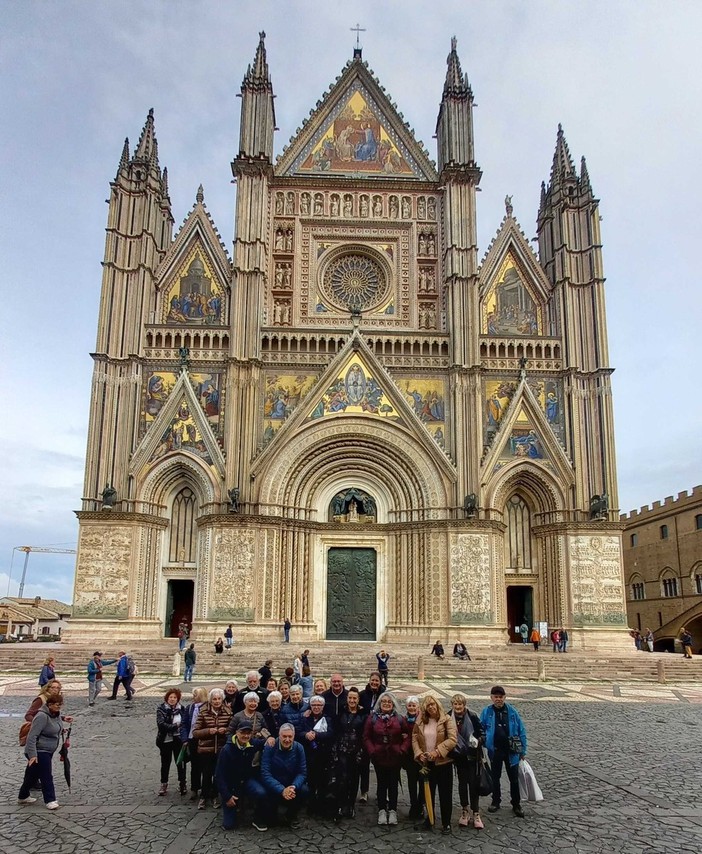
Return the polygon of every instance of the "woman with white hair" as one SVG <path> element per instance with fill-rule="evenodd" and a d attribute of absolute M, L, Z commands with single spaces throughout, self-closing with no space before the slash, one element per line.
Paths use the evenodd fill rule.
<path fill-rule="evenodd" d="M 292 685 L 289 690 L 289 702 L 284 704 L 282 708 L 282 718 L 284 722 L 292 724 L 295 730 L 295 737 L 297 741 L 301 741 L 302 735 L 304 728 L 305 714 L 307 707 L 303 699 L 303 688 L 299 685 Z"/>
<path fill-rule="evenodd" d="M 197 806 L 200 811 L 206 809 L 208 799 L 212 799 L 214 808 L 220 805 L 214 781 L 214 774 L 218 755 L 226 742 L 228 727 L 231 717 L 230 709 L 224 704 L 224 690 L 217 688 L 210 691 L 208 697 L 208 703 L 200 709 L 192 735 L 197 742 L 197 750 L 201 773 L 201 796 Z"/>
<path fill-rule="evenodd" d="M 259 705 L 259 696 L 255 691 L 245 693 L 243 698 L 244 706 L 243 710 L 233 715 L 229 724 L 229 732 L 234 733 L 241 722 L 245 721 L 251 725 L 253 739 L 260 735 L 261 731 L 265 725 L 263 715 L 258 709 Z"/>
<path fill-rule="evenodd" d="M 364 732 L 364 743 L 365 749 L 375 769 L 377 782 L 378 825 L 398 825 L 397 806 L 400 771 L 408 737 L 404 723 L 398 711 L 397 701 L 392 693 L 386 691 L 381 695 L 365 723 Z"/>
<path fill-rule="evenodd" d="M 233 715 L 244 709 L 243 694 L 239 689 L 238 683 L 234 678 L 227 681 L 224 690 L 224 702 L 229 708 Z"/>
<path fill-rule="evenodd" d="M 266 744 L 271 747 L 275 744 L 275 740 L 278 736 L 280 727 L 284 721 L 282 714 L 282 694 L 276 690 L 272 690 L 268 696 L 268 709 L 263 713 L 264 727 L 261 734 L 267 739 Z"/>
<path fill-rule="evenodd" d="M 331 751 L 335 741 L 335 734 L 332 719 L 324 714 L 326 701 L 322 696 L 312 696 L 309 701 L 310 713 L 308 717 L 303 718 L 303 728 L 302 741 L 305 751 L 307 765 L 308 785 L 310 797 L 310 812 L 322 813 L 325 798 L 329 791 L 329 772 L 331 761 Z"/>

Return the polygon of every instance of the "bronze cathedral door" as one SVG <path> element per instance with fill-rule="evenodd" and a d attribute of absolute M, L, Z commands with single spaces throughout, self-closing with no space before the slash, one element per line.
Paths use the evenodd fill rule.
<path fill-rule="evenodd" d="M 357 640 L 374 641 L 376 637 L 376 550 L 369 548 L 330 548 L 328 552 L 327 593 L 327 624 L 326 639 L 331 640 Z"/>

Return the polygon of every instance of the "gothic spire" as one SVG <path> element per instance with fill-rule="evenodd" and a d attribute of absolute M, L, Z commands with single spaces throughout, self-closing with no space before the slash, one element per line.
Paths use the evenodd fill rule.
<path fill-rule="evenodd" d="M 265 41 L 265 31 L 259 32 L 259 42 L 256 51 L 253 64 L 248 66 L 246 75 L 243 82 L 243 86 L 247 86 L 260 87 L 266 89 L 270 89 L 270 77 L 266 54 Z"/>
<path fill-rule="evenodd" d="M 154 124 L 154 109 L 150 108 L 134 154 L 134 159 L 147 161 L 158 168 L 158 146 L 155 135 Z"/>
<path fill-rule="evenodd" d="M 457 51 L 457 40 L 455 36 L 451 40 L 451 49 L 447 59 L 447 69 L 436 129 L 438 145 L 438 163 L 440 172 L 446 167 L 475 167 L 473 151 L 473 129 L 472 120 L 473 94 L 469 84 L 467 75 L 463 75 Z"/>
<path fill-rule="evenodd" d="M 575 168 L 564 134 L 561 124 L 559 123 L 558 128 L 556 146 L 550 176 L 550 185 L 560 182 L 567 178 L 575 178 Z"/>
<path fill-rule="evenodd" d="M 167 167 L 164 167 L 162 174 L 162 181 L 163 193 L 164 197 L 169 198 L 168 176 L 168 172 Z"/>
<path fill-rule="evenodd" d="M 581 159 L 580 184 L 581 192 L 587 193 L 591 193 L 592 191 L 588 169 L 587 168 L 586 159 L 583 155 Z"/>
<path fill-rule="evenodd" d="M 262 158 L 271 161 L 273 153 L 273 136 L 275 128 L 274 98 L 266 54 L 265 41 L 265 31 L 259 32 L 259 40 L 253 63 L 249 65 L 241 87 L 242 106 L 241 111 L 239 157 Z"/>
<path fill-rule="evenodd" d="M 447 70 L 443 93 L 443 100 L 448 97 L 455 98 L 470 98 L 472 95 L 467 75 L 463 75 L 460 62 L 457 52 L 457 40 L 454 35 L 451 39 L 451 50 L 447 58 Z"/>
<path fill-rule="evenodd" d="M 129 150 L 129 140 L 126 136 L 124 143 L 120 159 L 118 168 L 118 172 L 128 167 L 130 153 Z"/>

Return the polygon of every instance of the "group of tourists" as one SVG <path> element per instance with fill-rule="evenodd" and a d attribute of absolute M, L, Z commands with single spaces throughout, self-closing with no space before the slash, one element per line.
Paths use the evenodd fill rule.
<path fill-rule="evenodd" d="M 169 689 L 157 711 L 157 743 L 161 761 L 160 796 L 167 796 L 171 766 L 175 763 L 180 795 L 188 794 L 199 810 L 222 808 L 222 826 L 228 830 L 240 826 L 242 806 L 250 808 L 253 827 L 264 832 L 273 822 L 297 827 L 303 806 L 309 814 L 335 820 L 355 817 L 356 803 L 368 804 L 371 764 L 375 770 L 378 826 L 398 826 L 398 792 L 403 775 L 410 801 L 409 818 L 431 829 L 437 790 L 442 833 L 451 833 L 455 774 L 461 808 L 458 826 L 484 828 L 479 799 L 485 781 L 484 746 L 492 768 L 491 813 L 501 807 L 500 777 L 504 766 L 508 774 L 513 813 L 523 818 L 517 768 L 527 749 L 526 732 L 517 710 L 505 703 L 505 690 L 499 685 L 492 688 L 491 703 L 479 715 L 469 709 L 465 695 L 454 694 L 448 712 L 434 695 L 407 697 L 403 707 L 384 683 L 383 672 L 373 670 L 364 689 L 345 686 L 342 674 L 334 673 L 329 681 L 309 677 L 309 661 L 303 665 L 300 655 L 279 681 L 271 677 L 272 660 L 246 674 L 243 687 L 233 678 L 222 688 L 195 688 L 188 704 L 177 687 Z"/>

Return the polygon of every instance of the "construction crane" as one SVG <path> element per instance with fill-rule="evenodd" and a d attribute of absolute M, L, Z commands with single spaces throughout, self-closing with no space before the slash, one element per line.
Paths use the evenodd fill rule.
<path fill-rule="evenodd" d="M 74 549 L 68 549 L 49 547 L 25 546 L 21 546 L 14 549 L 25 553 L 23 568 L 18 594 L 18 598 L 22 599 L 24 590 L 27 569 L 29 557 L 32 552 L 42 553 L 65 554 L 75 554 L 78 552 Z"/>

